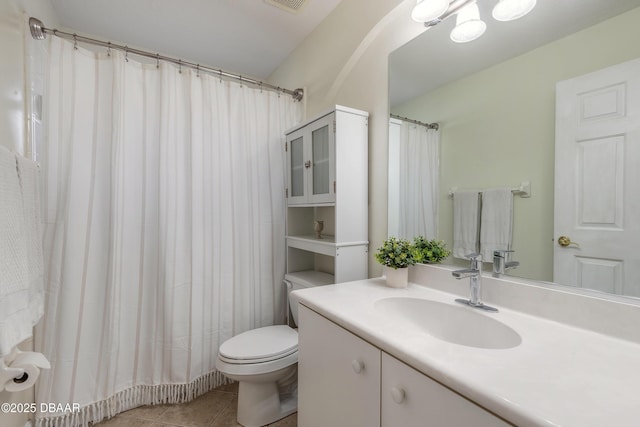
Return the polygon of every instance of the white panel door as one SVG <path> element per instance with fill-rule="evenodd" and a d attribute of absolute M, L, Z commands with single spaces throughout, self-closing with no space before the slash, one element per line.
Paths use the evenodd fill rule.
<path fill-rule="evenodd" d="M 555 233 L 554 252 L 554 282 L 569 285 L 625 295 L 640 296 L 640 59 L 638 59 L 558 83 L 556 89 L 555 193 L 554 224 Z"/>

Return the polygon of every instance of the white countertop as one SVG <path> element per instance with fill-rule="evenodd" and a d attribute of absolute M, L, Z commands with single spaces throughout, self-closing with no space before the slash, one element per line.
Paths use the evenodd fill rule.
<path fill-rule="evenodd" d="M 523 339 L 521 345 L 508 349 L 486 349 L 463 346 L 438 339 L 415 327 L 382 313 L 373 306 L 376 301 L 387 297 L 405 297 L 422 298 L 458 305 L 452 301 L 459 296 L 411 283 L 406 290 L 386 287 L 384 278 L 380 278 L 300 290 L 295 293 L 301 303 L 425 374 L 517 426 L 616 426 L 640 426 L 640 348 L 639 344 L 508 309 L 485 301 L 499 309 L 499 313 L 480 313 L 500 321 L 517 331 Z"/>

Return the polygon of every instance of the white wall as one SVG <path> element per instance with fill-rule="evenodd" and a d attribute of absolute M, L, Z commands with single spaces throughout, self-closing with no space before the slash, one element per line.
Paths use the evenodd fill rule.
<path fill-rule="evenodd" d="M 0 0 L 0 62 L 0 145 L 24 154 L 26 143 L 25 93 L 27 84 L 25 78 L 25 38 L 24 31 L 29 32 L 25 23 L 29 16 L 34 16 L 43 21 L 46 25 L 57 26 L 57 19 L 48 0 Z M 27 422 L 28 414 L 14 414 L 0 412 L 0 427 L 21 427 Z M 0 392 L 0 402 L 18 402 L 22 403 L 34 401 L 33 389 L 20 393 L 14 393 Z M 26 342 L 20 347 L 25 351 L 33 348 L 32 342 Z"/>
<path fill-rule="evenodd" d="M 424 27 L 410 19 L 410 12 L 416 0 L 343 0 L 335 9 L 288 58 L 269 78 L 269 82 L 288 88 L 306 87 L 307 116 L 311 116 L 337 103 L 369 112 L 369 276 L 381 275 L 381 266 L 374 261 L 373 254 L 387 236 L 387 217 L 388 99 L 388 54 L 424 31 Z"/>
<path fill-rule="evenodd" d="M 465 189 L 518 185 L 522 181 L 529 180 L 532 184 L 532 198 L 514 198 L 514 259 L 521 261 L 521 266 L 512 273 L 520 277 L 551 281 L 553 277 L 553 240 L 555 109 L 555 86 L 556 82 L 640 57 L 640 7 L 589 28 L 437 89 L 393 109 L 393 113 L 439 124 L 442 128 L 439 234 L 451 247 L 453 239 L 452 216 L 452 200 L 446 197 L 451 187 Z"/>

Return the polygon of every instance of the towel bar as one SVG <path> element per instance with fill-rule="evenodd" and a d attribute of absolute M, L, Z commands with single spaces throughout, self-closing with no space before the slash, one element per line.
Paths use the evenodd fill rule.
<path fill-rule="evenodd" d="M 523 198 L 527 198 L 531 197 L 531 185 L 530 181 L 523 181 L 520 185 L 511 189 L 512 193 L 519 196 Z M 452 198 L 454 193 L 459 190 L 457 187 L 452 187 L 448 193 L 448 197 Z M 480 193 L 484 190 L 476 190 Z M 473 191 L 472 189 L 468 191 Z"/>

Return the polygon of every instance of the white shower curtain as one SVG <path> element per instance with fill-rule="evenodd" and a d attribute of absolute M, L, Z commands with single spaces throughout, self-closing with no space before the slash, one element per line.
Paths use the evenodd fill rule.
<path fill-rule="evenodd" d="M 421 236 L 431 239 L 437 238 L 438 211 L 439 161 L 439 153 L 440 135 L 439 130 L 429 129 L 424 126 L 403 121 L 400 128 L 400 139 L 399 148 L 400 152 L 399 171 L 400 176 L 399 207 L 399 237 L 410 239 Z"/>
<path fill-rule="evenodd" d="M 43 156 L 47 311 L 36 333 L 36 347 L 51 361 L 52 369 L 43 373 L 37 391 L 37 403 L 80 404 L 80 412 L 38 414 L 38 425 L 84 425 L 141 404 L 187 401 L 225 381 L 214 369 L 219 343 L 250 328 L 279 323 L 284 319 L 285 296 L 282 281 L 284 273 L 284 131 L 301 120 L 301 107 L 288 96 L 260 90 L 168 64 L 142 64 L 117 52 L 95 54 L 83 49 L 74 50 L 73 44 L 52 36 L 48 63 L 47 134 Z"/>

